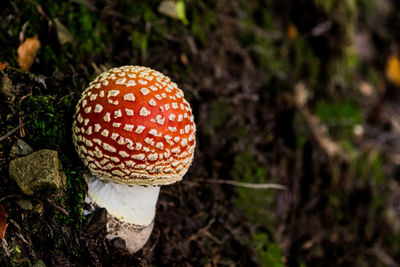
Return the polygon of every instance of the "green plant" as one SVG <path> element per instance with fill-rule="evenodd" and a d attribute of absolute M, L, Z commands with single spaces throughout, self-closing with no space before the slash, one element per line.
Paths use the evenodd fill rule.
<path fill-rule="evenodd" d="M 260 263 L 261 266 L 276 267 L 281 267 L 285 266 L 283 262 L 283 256 L 280 247 L 276 244 L 272 243 L 268 240 L 268 236 L 264 233 L 257 233 L 254 237 L 255 241 L 257 244 L 256 249 L 259 255 L 259 259 Z"/>
<path fill-rule="evenodd" d="M 20 116 L 24 118 L 25 123 L 24 127 L 28 138 L 34 143 L 44 147 L 49 146 L 56 146 L 66 141 L 66 136 L 65 113 L 71 106 L 71 102 L 66 98 L 62 101 L 57 100 L 53 95 L 39 95 L 37 96 L 30 96 L 22 105 Z"/>
<path fill-rule="evenodd" d="M 276 223 L 274 217 L 273 204 L 276 192 L 273 190 L 259 190 L 243 188 L 238 188 L 238 192 L 239 196 L 237 201 L 237 205 L 245 214 L 249 221 L 253 222 L 268 229 L 273 228 Z M 268 173 L 266 169 L 258 163 L 249 151 L 245 151 L 237 156 L 233 167 L 235 180 L 254 183 L 263 183 L 268 182 Z M 260 265 L 265 266 L 284 266 L 282 261 L 283 257 L 279 245 L 273 241 L 273 237 L 269 237 L 268 233 L 258 231 L 253 234 L 253 241 L 251 242 L 255 247 Z"/>

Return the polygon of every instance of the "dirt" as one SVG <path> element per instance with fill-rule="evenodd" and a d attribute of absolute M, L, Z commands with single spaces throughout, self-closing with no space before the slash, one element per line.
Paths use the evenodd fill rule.
<path fill-rule="evenodd" d="M 158 1 L 135 3 L 97 1 L 73 1 L 57 4 L 44 1 L 11 1 L 2 8 L 0 26 L 0 75 L 2 82 L 0 97 L 0 204 L 6 209 L 8 226 L 0 250 L 1 266 L 31 266 L 41 260 L 48 266 L 224 266 L 400 266 L 399 181 L 399 144 L 400 121 L 399 92 L 400 68 L 388 69 L 388 60 L 398 58 L 400 37 L 397 29 L 400 4 L 393 0 L 325 1 L 182 1 L 187 21 L 171 18 L 158 11 Z M 105 237 L 105 216 L 102 210 L 88 217 L 82 215 L 86 186 L 82 174 L 86 170 L 72 146 L 71 134 L 72 114 L 81 93 L 91 80 L 103 70 L 128 64 L 149 66 L 166 74 L 180 86 L 192 107 L 197 129 L 195 159 L 183 182 L 161 188 L 153 233 L 145 248 L 129 256 L 120 240 L 108 241 Z M 25 196 L 8 174 L 11 148 L 17 141 L 20 137 L 36 150 L 47 148 L 57 150 L 67 177 L 67 192 L 56 196 Z M 18 65 L 17 50 L 24 40 L 37 35 L 41 45 L 29 71 L 22 71 Z M 267 182 L 285 186 L 284 190 L 259 188 Z M 33 204 L 24 210 L 20 200 L 28 200 Z"/>

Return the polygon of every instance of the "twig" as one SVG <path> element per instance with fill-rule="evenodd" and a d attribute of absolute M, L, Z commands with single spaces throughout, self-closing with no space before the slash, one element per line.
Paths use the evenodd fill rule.
<path fill-rule="evenodd" d="M 259 184 L 253 183 L 241 182 L 230 180 L 214 179 L 210 180 L 212 179 L 208 180 L 206 180 L 207 182 L 212 183 L 222 184 L 226 184 L 234 186 L 247 188 L 258 189 L 272 189 L 287 190 L 287 187 L 283 185 L 271 183 L 265 183 Z"/>
<path fill-rule="evenodd" d="M 10 251 L 9 251 L 7 242 L 5 238 L 1 238 L 1 244 L 4 250 L 7 257 L 10 257 Z"/>
<path fill-rule="evenodd" d="M 10 136 L 18 130 L 25 124 L 23 123 L 19 125 L 9 132 L 4 135 L 0 137 L 0 142 L 4 140 Z"/>
<path fill-rule="evenodd" d="M 382 261 L 385 265 L 393 267 L 399 267 L 400 265 L 400 264 L 396 262 L 394 258 L 393 258 L 385 251 L 380 247 L 376 246 L 371 249 L 371 254 L 375 255 L 378 259 Z"/>
<path fill-rule="evenodd" d="M 47 227 L 49 231 L 48 231 L 50 239 L 52 239 L 54 235 L 52 227 L 50 225 L 46 220 L 42 219 L 42 217 L 39 217 L 39 218 Z"/>
<path fill-rule="evenodd" d="M 66 215 L 69 216 L 69 213 L 63 208 L 59 206 L 50 199 L 49 198 L 45 198 L 47 202 L 60 211 Z"/>
<path fill-rule="evenodd" d="M 23 127 L 24 124 L 21 117 L 19 117 L 19 122 L 20 130 L 19 128 L 20 132 L 19 130 L 20 133 L 20 137 L 25 137 L 25 131 Z"/>
<path fill-rule="evenodd" d="M 240 187 L 255 189 L 270 189 L 287 190 L 287 186 L 279 184 L 271 183 L 252 183 L 235 181 L 231 180 L 217 179 L 201 179 L 197 181 L 208 183 L 220 184 L 224 184 L 233 186 Z M 197 182 L 185 181 L 183 181 L 183 183 L 190 184 L 198 184 Z"/>
<path fill-rule="evenodd" d="M 219 245 L 223 244 L 222 243 L 222 241 L 217 238 L 208 231 L 206 231 L 205 230 L 204 235 Z"/>
<path fill-rule="evenodd" d="M 25 236 L 21 236 L 23 235 L 17 232 L 16 234 L 25 244 L 30 245 L 30 242 L 27 241 L 24 237 Z"/>
<path fill-rule="evenodd" d="M 8 222 L 14 226 L 16 229 L 17 227 L 18 232 L 21 232 L 21 227 L 17 222 L 10 218 L 8 218 Z"/>
<path fill-rule="evenodd" d="M 215 220 L 216 219 L 212 218 L 205 227 L 201 228 L 199 231 L 194 234 L 189 238 L 185 241 L 188 242 L 189 242 L 193 240 L 197 240 L 201 235 L 205 235 L 203 234 L 208 231 L 208 230 L 215 221 Z"/>
<path fill-rule="evenodd" d="M 15 195 L 9 195 L 5 196 L 0 199 L 0 203 L 11 198 L 21 198 L 21 196 L 19 195 L 13 194 Z"/>

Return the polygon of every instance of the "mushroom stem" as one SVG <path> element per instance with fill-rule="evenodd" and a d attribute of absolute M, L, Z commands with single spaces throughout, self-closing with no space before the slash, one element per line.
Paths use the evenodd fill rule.
<path fill-rule="evenodd" d="M 122 238 L 126 244 L 126 248 L 133 253 L 141 249 L 148 239 L 152 231 L 156 208 L 156 205 L 160 189 L 160 186 L 131 186 L 123 185 L 111 182 L 105 182 L 99 179 L 95 176 L 87 175 L 86 179 L 88 186 L 88 194 L 89 200 L 98 206 L 106 209 L 108 214 L 107 225 L 107 237 L 111 239 L 118 237 Z"/>

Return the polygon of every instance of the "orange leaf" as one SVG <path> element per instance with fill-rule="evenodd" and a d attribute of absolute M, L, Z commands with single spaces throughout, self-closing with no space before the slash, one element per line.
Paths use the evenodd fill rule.
<path fill-rule="evenodd" d="M 0 71 L 3 71 L 7 66 L 8 65 L 1 62 L 0 63 Z"/>
<path fill-rule="evenodd" d="M 37 52 L 41 45 L 37 35 L 35 35 L 35 36 L 31 38 L 27 38 L 18 48 L 18 63 L 21 69 L 24 70 L 29 70 L 31 67 L 33 63 L 36 56 Z"/>
<path fill-rule="evenodd" d="M 387 79 L 397 86 L 400 86 L 400 59 L 398 55 L 392 55 L 387 59 L 386 66 L 386 75 Z"/>
<path fill-rule="evenodd" d="M 4 238 L 7 226 L 6 221 L 7 215 L 3 206 L 1 204 L 0 206 L 0 238 Z"/>
<path fill-rule="evenodd" d="M 292 40 L 296 39 L 297 35 L 298 35 L 298 31 L 295 25 L 291 23 L 290 23 L 287 29 L 287 34 L 286 32 L 287 37 L 289 40 L 290 41 L 294 41 Z"/>

